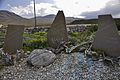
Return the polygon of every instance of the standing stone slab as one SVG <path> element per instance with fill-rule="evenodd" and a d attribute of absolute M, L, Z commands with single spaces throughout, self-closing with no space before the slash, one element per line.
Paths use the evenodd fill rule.
<path fill-rule="evenodd" d="M 104 50 L 107 55 L 115 57 L 120 56 L 120 37 L 118 33 L 117 27 L 114 20 L 111 15 L 99 15 L 98 18 L 99 18 L 98 23 L 98 30 L 95 37 L 93 44 L 93 48 L 95 49 L 99 49 Z"/>
<path fill-rule="evenodd" d="M 4 52 L 6 52 L 10 54 L 16 53 L 18 49 L 19 51 L 22 47 L 23 43 L 23 38 L 24 26 L 22 25 L 8 25 L 7 30 L 6 37 L 5 35 L 4 47 L 3 45 Z"/>
<path fill-rule="evenodd" d="M 52 24 L 50 29 L 49 29 L 47 37 L 48 37 L 48 42 L 51 47 L 56 48 L 57 48 L 58 45 L 61 44 L 62 41 L 67 42 L 68 41 L 68 37 L 67 33 L 66 24 L 65 17 L 63 11 L 58 11 L 57 15 L 56 15 L 55 19 Z"/>

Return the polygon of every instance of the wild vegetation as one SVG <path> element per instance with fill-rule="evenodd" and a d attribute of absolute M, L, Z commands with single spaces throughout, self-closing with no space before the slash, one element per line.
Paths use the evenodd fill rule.
<path fill-rule="evenodd" d="M 26 51 L 31 51 L 35 49 L 45 48 L 49 47 L 47 40 L 47 32 L 37 32 L 32 34 L 24 33 L 23 37 L 24 36 L 23 50 Z M 77 44 L 81 44 L 79 43 L 85 42 L 91 40 L 93 40 L 94 35 L 96 30 L 97 30 L 97 26 L 91 26 L 89 29 L 83 32 L 73 32 L 69 34 L 69 41 L 74 44 L 76 45 Z"/>
<path fill-rule="evenodd" d="M 23 50 L 26 51 L 31 51 L 35 49 L 48 47 L 47 38 L 47 33 L 45 32 L 35 32 L 37 33 L 30 34 L 24 33 L 23 37 L 24 36 Z"/>
<path fill-rule="evenodd" d="M 75 32 L 71 33 L 70 37 L 71 35 L 70 40 L 71 42 L 77 44 L 83 42 L 85 42 L 92 39 L 93 37 L 93 33 L 89 31 L 84 31 L 86 32 Z"/>

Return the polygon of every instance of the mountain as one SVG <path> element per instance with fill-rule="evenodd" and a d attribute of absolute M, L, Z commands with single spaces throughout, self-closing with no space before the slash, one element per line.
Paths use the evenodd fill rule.
<path fill-rule="evenodd" d="M 4 10 L 0 10 L 0 24 L 7 25 L 21 25 L 30 26 L 34 26 L 34 18 L 27 19 L 20 16 L 12 12 L 11 12 Z M 56 15 L 52 14 L 44 16 L 38 16 L 36 17 L 37 23 L 37 25 L 48 25 L 52 24 L 53 21 Z M 79 18 L 70 17 L 66 17 L 66 22 L 67 24 L 75 20 L 78 20 Z"/>
<path fill-rule="evenodd" d="M 56 15 L 52 14 L 49 15 L 43 16 L 38 16 L 36 17 L 37 23 L 37 25 L 41 25 L 41 24 L 45 25 L 49 24 L 47 25 L 52 24 L 53 20 L 54 20 Z M 79 18 L 70 17 L 66 17 L 66 22 L 67 24 L 75 20 L 78 20 Z M 31 18 L 32 21 L 34 21 L 34 18 Z"/>
<path fill-rule="evenodd" d="M 7 25 L 12 25 L 10 24 L 15 25 L 26 25 L 24 26 L 32 25 L 30 23 L 32 22 L 28 19 L 22 17 L 12 12 L 7 11 L 3 10 L 0 10 L 0 24 Z"/>
<path fill-rule="evenodd" d="M 56 15 L 52 14 L 48 14 L 50 15 L 43 16 L 43 18 L 55 18 Z"/>
<path fill-rule="evenodd" d="M 75 20 L 69 24 L 97 24 L 98 20 L 99 19 L 82 19 L 80 20 Z"/>
<path fill-rule="evenodd" d="M 52 14 L 50 15 L 42 16 L 38 16 L 36 17 L 37 25 L 50 25 L 55 17 L 56 16 Z M 33 22 L 34 22 L 34 18 L 29 19 Z"/>

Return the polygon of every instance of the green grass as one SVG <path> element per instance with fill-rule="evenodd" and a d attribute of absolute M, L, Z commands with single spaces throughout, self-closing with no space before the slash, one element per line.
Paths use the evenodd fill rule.
<path fill-rule="evenodd" d="M 95 32 L 87 31 L 83 31 L 85 32 L 75 32 L 71 33 L 70 37 L 71 35 L 70 40 L 71 42 L 76 44 L 88 41 L 93 40 L 94 36 L 95 36 Z"/>
<path fill-rule="evenodd" d="M 23 50 L 26 51 L 31 51 L 35 49 L 43 48 L 48 47 L 47 38 L 47 33 L 45 32 L 37 32 L 33 34 L 26 34 L 26 32 L 23 36 L 26 38 L 28 38 L 28 39 L 24 41 L 24 43 Z"/>
<path fill-rule="evenodd" d="M 2 36 L 2 37 L 6 35 L 4 34 L 6 33 L 0 32 L 0 36 Z"/>
<path fill-rule="evenodd" d="M 47 37 L 47 33 L 45 32 L 37 32 L 33 34 L 26 34 L 25 32 L 24 37 L 28 38 L 28 39 L 24 41 L 24 43 L 23 50 L 26 51 L 31 51 L 35 49 L 37 49 L 49 47 L 48 44 Z M 75 44 L 77 44 L 88 41 L 93 40 L 93 38 L 95 34 L 96 33 L 91 31 L 91 30 L 87 30 L 83 32 L 74 32 L 70 34 L 70 40 L 69 38 L 70 42 L 71 42 Z"/>

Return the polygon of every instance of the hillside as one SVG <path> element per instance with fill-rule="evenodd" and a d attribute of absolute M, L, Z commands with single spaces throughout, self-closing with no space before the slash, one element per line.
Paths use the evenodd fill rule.
<path fill-rule="evenodd" d="M 28 26 L 32 24 L 29 23 L 31 23 L 29 19 L 24 18 L 12 12 L 7 11 L 3 10 L 0 10 L 0 24 L 7 25 L 13 24 L 14 25 L 24 25 Z"/>

